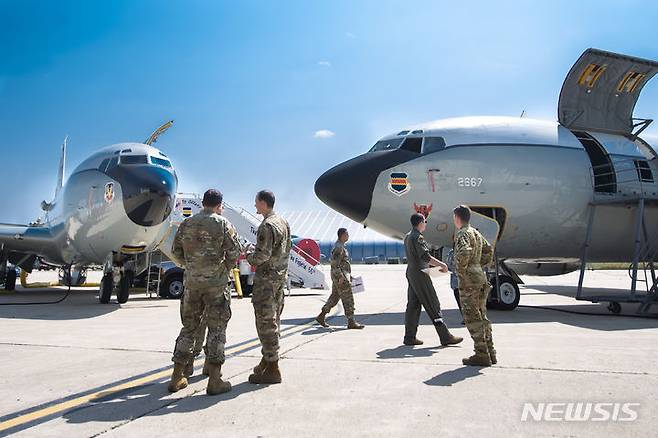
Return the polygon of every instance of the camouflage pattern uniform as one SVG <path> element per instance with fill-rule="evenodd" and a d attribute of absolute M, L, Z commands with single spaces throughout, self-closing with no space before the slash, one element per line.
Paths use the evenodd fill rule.
<path fill-rule="evenodd" d="M 486 301 L 491 288 L 482 267 L 490 264 L 493 259 L 492 247 L 482 235 L 474 228 L 467 224 L 457 232 L 454 252 L 456 273 L 457 273 L 462 313 L 465 323 L 474 343 L 475 352 L 495 355 L 495 350 L 493 345 L 491 325 L 486 314 Z"/>
<path fill-rule="evenodd" d="M 193 356 L 195 357 L 199 356 L 202 350 L 207 354 L 207 352 L 204 346 L 204 342 L 206 335 L 207 326 L 205 312 L 204 313 L 200 323 L 193 337 L 194 339 Z M 182 297 L 180 300 L 180 312 L 181 324 L 183 324 L 184 314 L 183 310 L 184 308 L 184 300 Z"/>
<path fill-rule="evenodd" d="M 341 299 L 345 312 L 345 316 L 349 319 L 354 317 L 354 299 L 351 284 L 351 266 L 349 260 L 349 254 L 343 242 L 338 240 L 332 250 L 331 259 L 331 268 L 332 292 L 328 300 L 322 308 L 322 313 L 328 313 Z"/>
<path fill-rule="evenodd" d="M 224 350 L 226 339 L 226 328 L 231 315 L 228 269 L 234 264 L 241 251 L 237 233 L 228 220 L 205 207 L 201 212 L 183 221 L 177 231 L 172 248 L 173 261 L 185 267 L 184 285 L 185 291 L 182 301 L 182 318 L 183 326 L 177 339 L 172 360 L 180 364 L 186 364 L 192 360 L 196 343 L 195 338 L 204 337 L 200 327 L 204 316 L 208 329 L 206 351 L 208 362 L 212 364 L 221 364 L 225 361 Z"/>
<path fill-rule="evenodd" d="M 257 231 L 257 242 L 254 252 L 250 252 L 246 258 L 249 263 L 256 268 L 252 293 L 252 303 L 254 307 L 256 326 L 257 331 L 262 347 L 263 359 L 267 362 L 278 362 L 280 318 L 284 305 L 284 289 L 287 283 L 287 276 L 289 256 L 292 245 L 289 224 L 275 213 L 271 212 L 265 216 Z"/>

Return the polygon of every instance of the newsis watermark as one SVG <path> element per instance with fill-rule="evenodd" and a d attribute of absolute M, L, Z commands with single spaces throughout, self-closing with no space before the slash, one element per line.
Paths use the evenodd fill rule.
<path fill-rule="evenodd" d="M 575 402 L 528 402 L 524 403 L 521 417 L 521 422 L 633 422 L 637 420 L 640 406 L 640 403 L 628 402 L 593 402 L 577 401 Z"/>

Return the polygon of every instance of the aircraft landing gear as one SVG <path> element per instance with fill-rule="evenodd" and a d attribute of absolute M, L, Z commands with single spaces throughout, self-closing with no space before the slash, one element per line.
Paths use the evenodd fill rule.
<path fill-rule="evenodd" d="M 518 306 L 520 299 L 520 291 L 517 283 L 511 276 L 505 275 L 498 275 L 498 283 L 495 275 L 490 278 L 490 282 L 492 285 L 492 290 L 489 297 L 488 303 L 488 307 L 499 310 L 513 310 Z"/>
<path fill-rule="evenodd" d="M 66 286 L 81 286 L 86 282 L 87 278 L 87 272 L 85 268 L 75 268 L 70 272 L 65 269 L 61 270 L 59 277 L 60 277 L 60 283 Z"/>
<path fill-rule="evenodd" d="M 17 272 L 15 268 L 8 265 L 7 257 L 5 252 L 0 249 L 0 282 L 3 286 L 4 290 L 9 291 L 15 290 L 16 281 L 17 277 Z"/>
<path fill-rule="evenodd" d="M 117 303 L 122 304 L 127 303 L 134 278 L 134 261 L 120 258 L 117 254 L 113 254 L 111 261 L 105 264 L 104 273 L 101 282 L 99 292 L 99 299 L 100 303 L 106 304 L 110 302 L 111 296 L 116 288 Z"/>
<path fill-rule="evenodd" d="M 113 278 L 111 273 L 107 273 L 103 275 L 100 285 L 99 295 L 99 299 L 100 303 L 105 304 L 109 303 L 110 301 L 114 286 Z"/>
<path fill-rule="evenodd" d="M 16 282 L 17 278 L 17 272 L 15 268 L 8 268 L 6 271 L 4 281 L 4 289 L 7 291 L 14 291 L 15 289 Z"/>

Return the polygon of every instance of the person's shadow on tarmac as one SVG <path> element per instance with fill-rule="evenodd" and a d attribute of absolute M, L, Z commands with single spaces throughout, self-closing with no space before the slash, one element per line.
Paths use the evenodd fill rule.
<path fill-rule="evenodd" d="M 426 385 L 435 386 L 451 386 L 457 383 L 476 376 L 481 375 L 480 371 L 480 367 L 464 366 L 459 368 L 446 371 L 424 382 Z"/>
<path fill-rule="evenodd" d="M 68 412 L 63 416 L 68 423 L 82 424 L 92 422 L 120 422 L 142 417 L 168 415 L 174 413 L 180 413 L 199 412 L 220 403 L 228 401 L 250 392 L 264 389 L 269 385 L 256 385 L 243 381 L 234 385 L 231 391 L 220 395 L 208 396 L 205 392 L 205 386 L 193 389 L 199 392 L 192 393 L 189 387 L 182 390 L 177 393 L 170 394 L 167 389 L 168 380 L 160 382 L 153 383 L 130 389 L 126 391 L 112 394 L 105 398 L 100 398 L 89 404 Z M 189 379 L 190 386 L 194 386 L 198 382 L 208 379 L 204 376 L 195 376 Z M 229 380 L 245 379 L 242 374 Z"/>

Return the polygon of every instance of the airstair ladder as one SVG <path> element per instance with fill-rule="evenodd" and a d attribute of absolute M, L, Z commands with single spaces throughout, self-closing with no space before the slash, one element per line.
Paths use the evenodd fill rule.
<path fill-rule="evenodd" d="M 289 281 L 298 287 L 317 289 L 328 289 L 325 274 L 318 268 L 320 263 L 307 253 L 293 244 L 288 264 Z M 168 234 L 160 245 L 161 251 L 168 256 L 178 225 L 185 219 L 184 210 L 186 215 L 196 214 L 201 208 L 201 199 L 197 194 L 177 194 L 176 210 L 173 214 L 172 225 Z M 256 236 L 261 220 L 242 208 L 236 208 L 224 202 L 224 210 L 223 214 L 235 227 L 241 239 L 252 244 L 256 244 Z M 313 260 L 316 264 L 311 264 L 306 260 Z"/>

